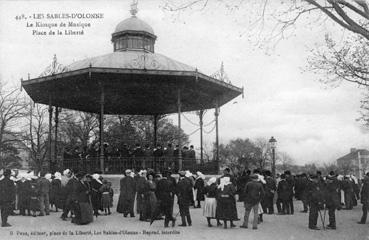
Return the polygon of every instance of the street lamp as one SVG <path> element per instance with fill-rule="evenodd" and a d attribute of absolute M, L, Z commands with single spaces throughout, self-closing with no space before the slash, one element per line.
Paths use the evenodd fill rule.
<path fill-rule="evenodd" d="M 271 149 L 272 149 L 272 175 L 274 179 L 275 177 L 275 172 L 276 168 L 275 163 L 275 152 L 277 140 L 272 136 L 269 141 Z"/>

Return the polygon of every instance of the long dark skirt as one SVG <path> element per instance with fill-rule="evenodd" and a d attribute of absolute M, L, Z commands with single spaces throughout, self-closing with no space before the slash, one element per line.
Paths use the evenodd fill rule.
<path fill-rule="evenodd" d="M 79 202 L 81 203 L 77 203 L 74 205 L 75 217 L 73 220 L 73 222 L 80 225 L 87 224 L 93 222 L 93 210 L 91 205 L 87 202 Z"/>
<path fill-rule="evenodd" d="M 216 213 L 217 218 L 221 220 L 234 220 L 232 221 L 238 220 L 236 205 L 235 199 L 232 197 L 220 197 L 217 202 Z"/>

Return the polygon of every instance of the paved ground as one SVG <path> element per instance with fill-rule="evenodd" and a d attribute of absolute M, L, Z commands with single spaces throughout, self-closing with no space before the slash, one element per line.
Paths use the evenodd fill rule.
<path fill-rule="evenodd" d="M 148 222 L 142 222 L 138 221 L 138 217 L 134 218 L 125 218 L 120 214 L 116 213 L 114 208 L 113 214 L 109 216 L 100 216 L 91 224 L 84 226 L 78 226 L 60 219 L 60 213 L 52 212 L 50 216 L 40 217 L 35 217 L 11 216 L 9 221 L 13 226 L 9 228 L 0 228 L 0 239 L 158 239 L 162 240 L 167 239 L 207 239 L 211 240 L 218 239 L 244 239 L 242 240 L 253 239 L 263 240 L 265 239 L 282 240 L 328 239 L 369 240 L 369 223 L 365 225 L 360 225 L 356 223 L 361 214 L 361 208 L 357 206 L 354 210 L 348 211 L 342 210 L 337 212 L 337 230 L 314 231 L 307 228 L 308 213 L 299 213 L 301 205 L 296 202 L 296 211 L 295 215 L 282 216 L 274 215 L 264 215 L 264 223 L 260 224 L 258 230 L 236 228 L 232 229 L 224 229 L 220 227 L 207 228 L 206 220 L 202 215 L 202 209 L 190 209 L 193 220 L 193 227 L 187 227 L 163 228 L 163 221 L 155 221 L 151 227 Z M 244 210 L 242 208 L 242 204 L 238 203 L 239 217 L 243 217 Z M 177 213 L 178 209 L 176 205 L 174 212 Z M 238 227 L 242 222 L 235 222 Z M 117 199 L 117 194 L 115 197 L 115 204 Z M 321 226 L 320 220 L 317 226 Z M 168 232 L 161 232 L 164 230 Z"/>

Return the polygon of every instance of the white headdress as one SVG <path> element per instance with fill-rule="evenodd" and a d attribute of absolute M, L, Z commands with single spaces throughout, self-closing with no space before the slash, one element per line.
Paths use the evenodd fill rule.
<path fill-rule="evenodd" d="M 45 173 L 45 179 L 49 180 L 51 182 L 52 179 L 50 178 L 52 177 L 51 173 L 47 173 L 46 175 Z"/>
<path fill-rule="evenodd" d="M 57 179 L 61 180 L 62 175 L 61 174 L 60 172 L 55 172 L 54 177 L 55 175 L 55 179 Z"/>
<path fill-rule="evenodd" d="M 96 180 L 98 183 L 102 184 L 101 180 L 99 179 L 100 177 L 100 175 L 96 173 L 92 175 L 92 178 Z"/>
<path fill-rule="evenodd" d="M 217 187 L 219 188 L 223 191 L 225 186 L 231 184 L 230 179 L 229 177 L 224 177 L 220 179 L 220 185 Z"/>
<path fill-rule="evenodd" d="M 199 171 L 196 172 L 196 173 L 198 176 L 200 178 L 204 180 L 205 180 L 205 175 L 203 174 Z"/>
<path fill-rule="evenodd" d="M 212 183 L 216 183 L 216 177 L 213 177 L 209 179 L 207 183 L 209 185 L 214 184 Z"/>

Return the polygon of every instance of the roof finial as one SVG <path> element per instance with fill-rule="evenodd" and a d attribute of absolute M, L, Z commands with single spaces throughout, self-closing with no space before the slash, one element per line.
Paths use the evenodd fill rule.
<path fill-rule="evenodd" d="M 133 0 L 131 5 L 129 6 L 131 6 L 131 10 L 130 11 L 131 15 L 134 16 L 137 14 L 138 10 L 137 6 L 138 4 L 138 0 Z"/>
<path fill-rule="evenodd" d="M 223 61 L 221 62 L 220 75 L 220 80 L 224 81 L 224 76 L 225 78 L 224 74 L 225 76 L 224 67 Z"/>

